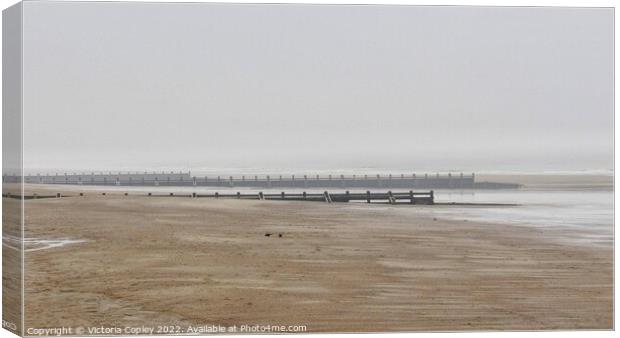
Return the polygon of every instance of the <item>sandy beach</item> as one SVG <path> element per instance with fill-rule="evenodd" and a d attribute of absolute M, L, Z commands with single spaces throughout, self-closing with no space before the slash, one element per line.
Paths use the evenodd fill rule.
<path fill-rule="evenodd" d="M 401 212 L 408 207 L 326 203 L 125 196 L 117 192 L 104 195 L 90 192 L 83 196 L 31 200 L 25 201 L 28 245 L 26 255 L 26 328 L 110 326 L 159 326 L 178 325 L 181 331 L 196 325 L 302 325 L 310 332 L 338 331 L 343 332 L 407 331 L 613 329 L 613 245 L 586 246 L 556 241 L 562 229 L 503 225 L 428 217 L 423 213 Z"/>

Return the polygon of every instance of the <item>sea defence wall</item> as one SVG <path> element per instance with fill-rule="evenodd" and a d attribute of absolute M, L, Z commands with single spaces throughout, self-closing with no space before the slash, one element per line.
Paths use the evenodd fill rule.
<path fill-rule="evenodd" d="M 491 182 L 476 182 L 474 174 L 441 174 L 357 175 L 254 175 L 230 176 L 192 176 L 191 172 L 127 173 L 109 173 L 34 175 L 24 176 L 24 183 L 39 184 L 101 185 L 106 186 L 194 186 L 232 188 L 236 187 L 259 188 L 299 188 L 303 189 L 322 188 L 342 188 L 349 189 L 362 188 L 366 189 L 389 188 L 418 189 L 514 189 L 519 188 L 520 184 Z M 4 175 L 3 182 L 19 182 L 19 177 Z"/>

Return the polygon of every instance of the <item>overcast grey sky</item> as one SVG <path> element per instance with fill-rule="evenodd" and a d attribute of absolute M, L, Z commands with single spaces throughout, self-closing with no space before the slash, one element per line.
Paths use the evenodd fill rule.
<path fill-rule="evenodd" d="M 26 2 L 24 9 L 24 76 L 25 168 L 92 169 L 148 169 L 164 167 L 341 168 L 371 167 L 436 170 L 567 170 L 613 167 L 613 9 L 278 5 Z"/>

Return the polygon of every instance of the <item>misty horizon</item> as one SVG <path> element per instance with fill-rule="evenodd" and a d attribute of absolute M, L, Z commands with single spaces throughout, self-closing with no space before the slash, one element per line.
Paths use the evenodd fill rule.
<path fill-rule="evenodd" d="M 613 8 L 553 8 L 273 5 L 129 3 L 98 3 L 26 2 L 23 9 L 30 19 L 23 23 L 24 170 L 140 170 L 178 169 L 189 170 L 249 169 L 282 170 L 293 173 L 305 170 L 354 170 L 380 168 L 403 172 L 464 171 L 558 171 L 613 170 Z"/>

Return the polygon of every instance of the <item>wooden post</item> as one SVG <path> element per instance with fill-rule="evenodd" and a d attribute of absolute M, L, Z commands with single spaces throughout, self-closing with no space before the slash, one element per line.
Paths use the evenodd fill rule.
<path fill-rule="evenodd" d="M 367 203 L 371 203 L 371 200 L 370 191 L 366 190 L 368 191 L 366 191 Z"/>
<path fill-rule="evenodd" d="M 237 198 L 240 199 L 241 197 L 241 196 L 240 192 L 237 192 Z"/>
<path fill-rule="evenodd" d="M 281 199 L 283 199 L 284 201 L 285 197 L 285 192 L 281 192 Z"/>
<path fill-rule="evenodd" d="M 395 204 L 395 199 L 394 199 L 392 191 L 388 191 L 388 199 L 390 204 Z"/>
<path fill-rule="evenodd" d="M 264 198 L 263 192 L 259 192 L 258 195 L 259 200 L 263 200 Z"/>
<path fill-rule="evenodd" d="M 170 192 L 172 193 L 169 193 L 169 196 L 174 196 L 174 193 Z"/>
<path fill-rule="evenodd" d="M 60 192 L 59 194 L 58 192 L 56 195 L 57 198 L 60 198 L 61 196 Z M 10 193 L 8 195 L 10 198 Z"/>
<path fill-rule="evenodd" d="M 192 194 L 192 198 L 196 198 L 197 196 L 196 192 L 193 192 Z"/>
<path fill-rule="evenodd" d="M 413 190 L 410 190 L 409 193 L 410 200 L 410 204 L 415 204 L 413 192 Z"/>
<path fill-rule="evenodd" d="M 434 192 L 432 189 L 430 192 L 430 204 L 434 204 Z"/>
<path fill-rule="evenodd" d="M 346 191 L 345 192 L 347 202 L 351 201 L 350 200 L 350 193 L 348 190 Z"/>
<path fill-rule="evenodd" d="M 303 194 L 303 196 L 304 201 L 307 197 L 307 195 L 306 191 L 303 191 L 302 196 Z"/>
<path fill-rule="evenodd" d="M 219 193 L 217 192 L 215 192 L 215 198 L 219 198 Z"/>

